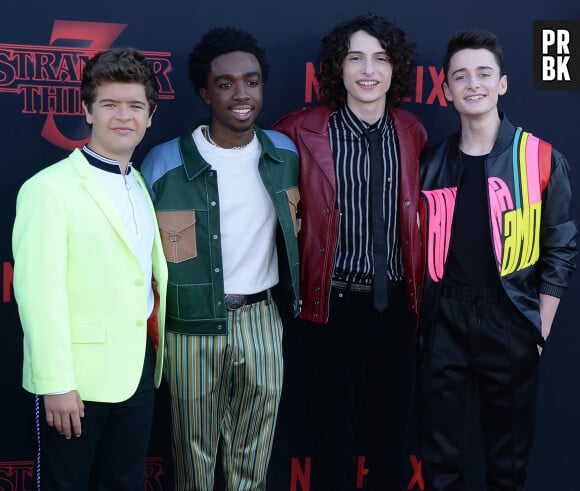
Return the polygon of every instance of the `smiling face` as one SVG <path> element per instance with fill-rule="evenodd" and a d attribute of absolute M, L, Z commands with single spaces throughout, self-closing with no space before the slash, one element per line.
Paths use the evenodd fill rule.
<path fill-rule="evenodd" d="M 381 45 L 378 39 L 363 31 L 357 31 L 350 37 L 349 50 L 343 62 L 343 80 L 347 95 L 347 104 L 352 111 L 359 116 L 373 110 L 384 114 L 386 104 L 386 95 L 391 85 L 393 67 L 385 50 Z"/>
<path fill-rule="evenodd" d="M 239 145 L 240 141 L 250 137 L 253 133 L 252 127 L 262 108 L 263 85 L 261 67 L 256 57 L 248 52 L 235 51 L 216 57 L 211 64 L 211 71 L 208 77 L 207 88 L 200 89 L 200 94 L 206 103 L 210 105 L 212 115 L 211 130 L 213 139 L 221 146 L 228 147 Z"/>
<path fill-rule="evenodd" d="M 129 83 L 111 82 L 102 84 L 97 87 L 95 101 L 88 107 L 83 101 L 83 106 L 87 123 L 92 125 L 91 139 L 88 145 L 95 152 L 110 159 L 118 161 L 123 168 L 127 165 L 136 146 L 141 142 L 146 130 L 151 124 L 152 118 L 144 85 L 137 83 Z"/>
<path fill-rule="evenodd" d="M 500 73 L 500 68 L 493 54 L 488 49 L 464 49 L 457 52 L 451 57 L 444 87 L 445 98 L 452 103 L 461 116 L 470 117 L 479 117 L 491 114 L 495 116 L 497 112 L 497 105 L 499 96 L 505 94 L 507 90 L 507 76 Z"/>

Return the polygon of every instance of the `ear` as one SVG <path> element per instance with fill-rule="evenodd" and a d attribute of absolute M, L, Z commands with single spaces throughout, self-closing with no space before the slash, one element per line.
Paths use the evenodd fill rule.
<path fill-rule="evenodd" d="M 90 110 L 86 103 L 83 100 L 82 105 L 83 109 L 85 113 L 85 117 L 87 124 L 91 125 L 93 122 L 93 118 Z"/>
<path fill-rule="evenodd" d="M 211 102 L 208 96 L 208 90 L 205 88 L 200 88 L 199 91 L 199 93 L 202 98 L 207 105 L 210 105 L 211 103 Z"/>
<path fill-rule="evenodd" d="M 499 89 L 498 93 L 500 94 L 498 95 L 504 95 L 507 91 L 508 83 L 507 79 L 507 75 L 503 75 L 500 79 Z"/>
<path fill-rule="evenodd" d="M 452 102 L 453 100 L 453 96 L 451 91 L 446 81 L 444 82 L 443 83 L 443 89 L 445 97 L 448 102 Z"/>
<path fill-rule="evenodd" d="M 157 109 L 157 105 L 155 105 L 152 110 L 149 116 L 147 123 L 147 128 L 151 127 L 153 114 L 154 114 Z"/>

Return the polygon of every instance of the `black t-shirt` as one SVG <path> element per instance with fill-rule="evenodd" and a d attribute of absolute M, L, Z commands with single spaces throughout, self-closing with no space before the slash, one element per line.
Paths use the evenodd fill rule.
<path fill-rule="evenodd" d="M 495 287 L 499 285 L 497 265 L 493 250 L 491 236 L 487 192 L 488 185 L 485 170 L 485 162 L 487 155 L 479 156 L 472 156 L 460 152 L 463 169 L 462 178 L 457 193 L 446 277 L 446 281 L 476 287 Z"/>

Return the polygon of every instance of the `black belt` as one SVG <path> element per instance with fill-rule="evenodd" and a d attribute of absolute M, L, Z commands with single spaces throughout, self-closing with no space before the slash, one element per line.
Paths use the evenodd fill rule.
<path fill-rule="evenodd" d="M 342 291 L 354 293 L 368 294 L 372 293 L 373 288 L 371 284 L 362 284 L 332 279 L 331 282 L 331 287 L 339 291 Z M 389 281 L 388 286 L 388 292 L 389 296 L 397 295 L 401 293 L 405 296 L 404 281 Z"/>
<path fill-rule="evenodd" d="M 338 289 L 338 290 L 349 291 L 356 293 L 368 293 L 372 292 L 372 285 L 368 284 L 361 284 L 338 280 L 331 280 L 331 287 Z"/>
<path fill-rule="evenodd" d="M 263 301 L 268 299 L 268 289 L 260 292 L 252 294 L 247 295 L 241 294 L 225 294 L 224 299 L 225 306 L 229 310 L 236 310 L 244 306 L 249 305 Z"/>

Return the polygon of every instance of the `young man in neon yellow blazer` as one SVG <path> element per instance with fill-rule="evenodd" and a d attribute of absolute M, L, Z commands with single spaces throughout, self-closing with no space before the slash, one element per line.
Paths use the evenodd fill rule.
<path fill-rule="evenodd" d="M 39 489 L 76 491 L 88 489 L 143 490 L 145 465 L 153 413 L 154 387 L 160 384 L 162 370 L 167 270 L 153 208 L 141 175 L 131 167 L 130 157 L 150 125 L 157 98 L 156 81 L 151 67 L 140 52 L 130 49 L 116 49 L 98 54 L 86 64 L 80 89 L 87 121 L 91 128 L 91 139 L 84 148 L 74 150 L 67 158 L 39 172 L 23 185 L 18 195 L 16 219 L 13 232 L 14 270 L 14 289 L 24 334 L 23 387 L 37 396 L 37 405 L 39 452 L 36 475 Z"/>

